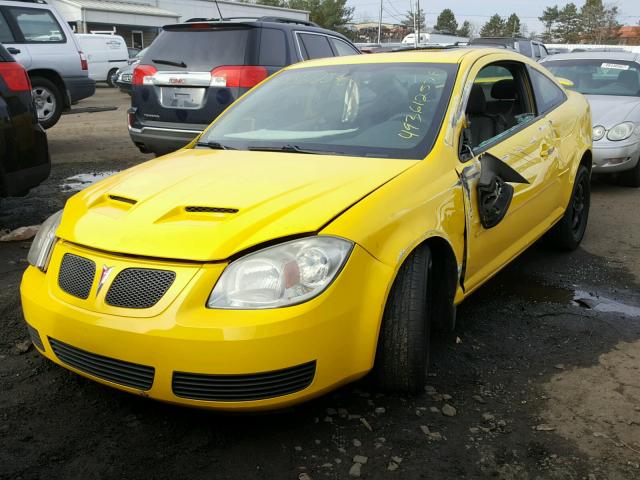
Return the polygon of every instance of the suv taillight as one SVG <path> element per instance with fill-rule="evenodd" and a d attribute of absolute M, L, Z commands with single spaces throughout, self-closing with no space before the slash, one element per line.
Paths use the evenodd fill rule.
<path fill-rule="evenodd" d="M 82 51 L 78 51 L 80 58 L 81 64 L 81 68 L 83 71 L 87 71 L 88 69 L 88 63 L 85 55 Z"/>
<path fill-rule="evenodd" d="M 22 65 L 16 62 L 4 62 L 0 64 L 0 76 L 4 81 L 9 89 L 13 91 L 31 91 L 31 84 L 27 72 L 22 66 Z"/>
<path fill-rule="evenodd" d="M 151 84 L 153 75 L 157 72 L 156 68 L 150 65 L 137 65 L 134 70 L 132 81 L 132 85 L 136 85 Z"/>
<path fill-rule="evenodd" d="M 268 76 L 268 72 L 264 67 L 258 66 L 220 66 L 211 71 L 211 85 L 219 87 L 233 87 L 250 88 L 261 82 Z"/>

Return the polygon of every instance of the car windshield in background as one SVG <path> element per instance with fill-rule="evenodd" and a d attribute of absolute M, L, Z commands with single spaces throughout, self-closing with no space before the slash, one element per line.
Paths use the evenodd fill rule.
<path fill-rule="evenodd" d="M 457 69 L 456 64 L 400 63 L 391 65 L 369 64 L 311 67 L 284 71 L 239 101 L 212 126 L 201 138 L 200 143 L 238 149 L 260 149 L 413 159 L 423 159 L 432 148 L 440 128 L 449 100 Z"/>
<path fill-rule="evenodd" d="M 640 96 L 640 64 L 626 61 L 605 59 L 576 59 L 572 60 L 560 60 L 547 62 L 543 65 L 557 77 L 568 79 L 575 85 L 571 88 L 583 94 L 621 96 Z"/>

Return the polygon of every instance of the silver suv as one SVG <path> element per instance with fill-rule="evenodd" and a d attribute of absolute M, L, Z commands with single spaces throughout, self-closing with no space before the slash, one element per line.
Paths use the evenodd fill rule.
<path fill-rule="evenodd" d="M 49 128 L 56 124 L 64 110 L 69 109 L 71 104 L 95 94 L 95 82 L 88 77 L 87 61 L 80 49 L 73 33 L 67 23 L 53 7 L 43 2 L 27 1 L 10 1 L 0 0 L 0 41 L 15 58 L 28 72 L 31 83 L 39 121 L 44 128 Z"/>

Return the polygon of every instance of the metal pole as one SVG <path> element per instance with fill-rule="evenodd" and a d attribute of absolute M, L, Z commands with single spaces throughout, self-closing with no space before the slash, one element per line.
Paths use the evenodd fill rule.
<path fill-rule="evenodd" d="M 380 0 L 380 8 L 379 19 L 378 30 L 377 43 L 380 44 L 381 44 L 381 28 L 382 24 L 383 4 L 383 0 Z"/>
<path fill-rule="evenodd" d="M 414 47 L 417 48 L 418 46 L 418 40 L 416 30 L 416 17 L 413 3 L 411 0 L 410 4 L 410 8 L 412 13 L 413 21 L 413 27 L 414 43 Z"/>
<path fill-rule="evenodd" d="M 420 0 L 416 0 L 417 6 L 417 11 L 415 17 L 414 15 L 414 19 L 417 23 L 417 33 L 418 43 L 422 42 L 421 41 L 420 36 L 421 25 L 420 24 Z M 417 15 L 417 20 L 416 18 Z"/>

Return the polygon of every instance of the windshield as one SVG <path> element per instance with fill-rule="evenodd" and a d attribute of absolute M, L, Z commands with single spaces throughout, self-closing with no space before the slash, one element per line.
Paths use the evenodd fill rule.
<path fill-rule="evenodd" d="M 570 88 L 584 94 L 597 95 L 630 96 L 640 96 L 640 64 L 628 61 L 604 59 L 576 59 L 545 62 L 544 66 L 552 72 L 556 77 L 568 79 L 575 85 Z"/>
<path fill-rule="evenodd" d="M 227 148 L 292 150 L 346 155 L 414 159 L 423 159 L 431 149 L 439 131 L 449 100 L 457 68 L 455 64 L 405 63 L 389 64 L 367 64 L 312 67 L 284 71 L 237 102 L 205 132 L 199 143 L 218 144 Z"/>

